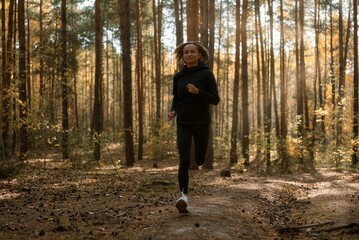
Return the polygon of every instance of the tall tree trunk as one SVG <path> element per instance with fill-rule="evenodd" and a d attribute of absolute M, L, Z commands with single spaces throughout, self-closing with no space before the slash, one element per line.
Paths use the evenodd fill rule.
<path fill-rule="evenodd" d="M 314 24 L 313 24 L 315 32 L 315 65 L 313 81 L 313 93 L 314 97 L 313 102 L 314 102 L 313 107 L 314 111 L 318 111 L 318 94 L 320 99 L 322 98 L 321 93 L 321 88 L 320 84 L 321 84 L 320 76 L 319 56 L 320 58 L 319 45 L 319 30 L 318 28 L 320 8 L 319 9 L 320 1 L 320 0 L 319 1 L 315 1 L 314 10 Z M 310 158 L 313 159 L 315 158 L 315 154 L 314 147 L 318 137 L 316 129 L 317 125 L 317 114 L 315 113 L 313 114 L 312 125 L 312 135 L 310 138 L 309 148 Z M 317 87 L 319 82 L 319 93 Z"/>
<path fill-rule="evenodd" d="M 249 82 L 248 73 L 247 38 L 247 26 L 248 4 L 248 0 L 243 0 L 242 13 L 241 39 L 242 47 L 241 51 L 242 59 L 242 70 L 241 74 L 242 78 L 242 127 L 243 131 L 242 140 L 242 155 L 244 158 L 244 165 L 249 167 L 249 135 L 250 131 L 249 116 L 248 92 L 248 80 Z"/>
<path fill-rule="evenodd" d="M 155 124 L 154 133 L 159 136 L 159 132 L 161 121 L 161 54 L 162 56 L 161 50 L 162 40 L 161 42 L 162 28 L 162 1 L 158 0 L 157 7 L 155 1 L 157 0 L 152 0 L 153 5 L 154 33 L 154 54 L 155 60 L 154 58 L 155 70 L 155 81 L 156 103 Z"/>
<path fill-rule="evenodd" d="M 280 102 L 281 102 L 280 106 L 281 110 L 280 111 L 281 115 L 280 120 L 281 124 L 280 125 L 279 150 L 282 170 L 286 172 L 288 171 L 289 165 L 287 154 L 287 114 L 286 116 L 287 108 L 287 91 L 286 87 L 285 56 L 285 46 L 284 25 L 283 4 L 283 0 L 281 0 L 280 3 L 280 91 Z"/>
<path fill-rule="evenodd" d="M 339 66 L 339 81 L 338 90 L 339 88 L 338 97 L 338 108 L 337 127 L 336 144 L 337 148 L 341 146 L 342 140 L 342 128 L 343 120 L 342 122 L 343 116 L 343 102 L 345 87 L 345 69 L 344 48 L 344 32 L 343 19 L 342 0 L 339 0 L 339 20 L 338 24 L 339 36 L 338 34 L 339 42 L 339 58 L 338 62 Z M 340 159 L 338 159 L 339 163 Z"/>
<path fill-rule="evenodd" d="M 137 37 L 136 72 L 137 82 L 138 104 L 138 128 L 139 126 L 138 133 L 138 160 L 142 160 L 143 158 L 143 144 L 144 140 L 143 127 L 144 122 L 143 121 L 143 113 L 144 115 L 143 106 L 144 97 L 143 94 L 143 87 L 144 89 L 143 82 L 144 84 L 143 75 L 143 60 L 142 55 L 143 51 L 142 46 L 142 31 L 141 8 L 141 2 L 138 0 L 136 0 L 136 25 Z"/>
<path fill-rule="evenodd" d="M 200 12 L 200 40 L 204 46 L 206 46 L 208 49 L 208 34 L 209 16 L 208 18 L 209 10 L 209 0 L 199 0 L 200 2 L 200 8 L 199 6 Z"/>
<path fill-rule="evenodd" d="M 214 52 L 215 34 L 215 16 L 216 18 L 215 11 L 215 1 L 209 1 L 209 19 L 208 26 L 209 36 L 208 43 L 209 57 L 209 61 L 208 63 L 211 69 L 213 69 L 214 63 Z"/>
<path fill-rule="evenodd" d="M 1 49 L 3 49 L 1 56 L 1 67 L 2 71 L 1 78 L 1 82 L 0 86 L 3 86 L 6 82 L 6 76 L 7 78 L 6 69 L 7 65 L 6 62 L 7 58 L 6 49 L 6 29 L 5 25 L 6 19 L 5 8 L 6 10 L 5 4 L 5 0 L 1 0 L 1 33 L 2 31 L 1 38 Z M 0 125 L 2 134 L 1 133 L 0 140 L 0 160 L 4 160 L 7 158 L 6 153 L 5 143 L 3 137 L 7 135 L 2 132 L 4 131 L 8 131 L 6 127 L 5 129 L 5 124 L 1 123 Z M 3 108 L 7 105 L 5 100 L 5 96 L 6 92 L 4 88 L 5 87 L 3 87 L 0 95 L 2 100 L 2 104 Z M 6 119 L 5 115 L 9 114 L 5 112 L 3 112 L 2 121 Z M 4 108 L 3 111 L 5 110 Z"/>
<path fill-rule="evenodd" d="M 29 1 L 26 1 L 26 15 L 25 13 L 23 14 L 27 16 L 26 17 L 27 24 L 26 25 L 27 28 L 25 32 L 26 46 L 26 69 L 27 79 L 26 77 L 27 85 L 27 98 L 28 110 L 30 113 L 32 106 L 32 90 L 31 71 L 31 62 L 30 45 L 31 38 L 30 29 L 31 24 L 29 15 Z"/>
<path fill-rule="evenodd" d="M 267 171 L 269 171 L 271 167 L 271 156 L 270 152 L 271 144 L 271 135 L 270 137 L 272 121 L 271 116 L 271 110 L 270 83 L 268 75 L 267 66 L 265 55 L 264 39 L 261 26 L 261 18 L 259 17 L 260 34 L 261 50 L 261 58 L 262 66 L 261 73 L 262 71 L 263 100 L 263 115 L 265 143 L 265 153 L 266 167 Z"/>
<path fill-rule="evenodd" d="M 359 112 L 359 92 L 358 94 L 359 89 L 358 64 L 359 64 L 358 59 L 358 9 L 357 11 L 358 5 L 358 0 L 353 0 L 353 19 L 354 24 L 353 41 L 353 46 L 354 54 L 353 52 L 354 60 L 354 74 L 353 78 L 354 86 L 354 97 L 353 102 L 354 100 L 353 109 L 353 138 L 354 142 L 357 142 L 358 140 L 359 126 L 358 122 Z M 353 167 L 358 165 L 358 144 L 354 144 L 353 146 L 352 163 Z"/>
<path fill-rule="evenodd" d="M 319 1 L 321 0 L 315 1 L 314 25 L 315 31 L 315 64 L 314 81 L 313 85 L 314 95 L 314 111 L 318 110 L 318 101 L 319 103 L 319 108 L 323 109 L 323 94 L 321 78 L 320 56 L 319 42 L 320 32 L 320 7 L 321 1 Z M 315 132 L 317 124 L 317 116 L 315 113 L 313 119 L 312 123 L 313 127 L 313 132 Z M 316 139 L 315 135 L 313 138 L 313 144 L 315 143 Z"/>
<path fill-rule="evenodd" d="M 320 58 L 319 39 L 320 33 L 319 33 L 321 20 L 320 16 L 321 0 L 319 0 L 315 3 L 317 3 L 317 8 L 318 8 L 317 12 L 316 31 L 316 57 L 317 61 L 316 62 L 317 66 L 316 68 L 318 83 L 318 95 L 320 108 L 323 109 L 325 108 L 326 90 L 326 80 L 325 73 L 322 81 L 322 71 Z M 320 140 L 321 138 L 321 144 L 325 142 L 325 119 L 324 113 L 321 117 L 319 128 L 321 133 Z M 324 45 L 324 52 L 325 52 L 324 56 L 325 62 L 324 60 L 324 65 L 326 65 L 326 60 L 327 50 L 326 52 L 327 46 L 327 42 L 326 38 L 327 34 L 325 34 L 324 39 L 325 44 Z M 325 13 L 325 17 L 326 19 L 326 15 Z"/>
<path fill-rule="evenodd" d="M 303 144 L 302 140 L 303 138 L 303 128 L 304 130 L 303 123 L 303 88 L 301 80 L 302 80 L 301 75 L 300 54 L 300 50 L 299 43 L 300 35 L 301 33 L 299 29 L 300 21 L 299 16 L 298 18 L 299 7 L 298 5 L 300 0 L 296 0 L 295 9 L 296 7 L 296 13 L 295 22 L 296 26 L 295 31 L 296 32 L 295 37 L 296 67 L 296 99 L 297 107 L 296 111 L 297 119 L 297 126 L 298 138 L 300 142 L 299 146 L 300 156 L 299 163 L 301 167 L 302 167 L 304 163 L 303 152 Z"/>
<path fill-rule="evenodd" d="M 67 0 L 62 0 L 61 3 L 61 75 L 62 97 L 62 132 L 63 130 L 62 137 L 62 149 L 63 159 L 69 159 L 69 149 L 68 142 L 69 132 L 68 134 L 69 128 L 69 123 L 68 100 L 68 92 L 67 59 L 67 4 Z"/>
<path fill-rule="evenodd" d="M 5 160 L 10 156 L 11 138 L 10 140 L 11 133 L 11 120 L 12 104 L 11 102 L 10 87 L 14 62 L 13 49 L 14 25 L 14 10 L 15 0 L 10 0 L 8 7 L 8 28 L 5 46 L 3 53 L 3 57 L 6 60 L 2 63 L 5 67 L 3 68 L 2 91 L 2 117 L 3 121 L 2 126 L 2 144 L 0 148 L 3 152 L 2 156 Z M 4 30 L 3 38 L 5 38 L 5 32 Z M 5 9 L 5 2 L 2 8 Z M 4 10 L 1 14 L 5 14 Z M 5 28 L 5 23 L 2 27 Z M 3 23 L 6 20 L 2 20 Z"/>
<path fill-rule="evenodd" d="M 40 112 L 43 108 L 44 102 L 44 76 L 44 41 L 43 18 L 43 0 L 40 0 L 39 13 L 39 99 L 39 106 Z"/>
<path fill-rule="evenodd" d="M 270 56 L 269 67 L 269 81 L 270 89 L 269 89 L 271 101 L 270 101 L 273 105 L 274 106 L 273 111 L 275 115 L 274 117 L 275 129 L 276 136 L 279 137 L 280 131 L 278 112 L 277 99 L 276 95 L 275 74 L 275 67 L 274 46 L 274 36 L 273 31 L 274 27 L 273 4 L 273 0 L 268 0 L 269 14 L 269 18 L 270 25 L 269 29 L 270 41 L 269 52 Z M 272 110 L 269 111 L 272 112 Z"/>
<path fill-rule="evenodd" d="M 199 39 L 199 25 L 200 27 L 199 20 L 199 0 L 187 0 L 187 40 L 190 41 L 198 41 Z"/>
<path fill-rule="evenodd" d="M 330 13 L 329 12 L 330 18 L 330 65 L 329 69 L 330 77 L 329 75 L 330 80 L 331 90 L 331 95 L 332 113 L 333 111 L 331 122 L 331 136 L 334 137 L 336 136 L 335 126 L 336 120 L 334 112 L 335 112 L 336 108 L 336 84 L 334 74 L 334 42 L 333 37 L 334 39 L 333 33 L 334 29 L 333 22 L 334 21 L 333 16 L 333 8 L 332 4 L 329 4 L 330 10 L 329 9 Z"/>
<path fill-rule="evenodd" d="M 304 0 L 300 0 L 299 9 L 299 20 L 300 44 L 299 59 L 300 63 L 299 70 L 299 75 L 301 87 L 300 90 L 301 90 L 300 97 L 302 102 L 303 110 L 303 115 L 304 115 L 303 119 L 305 126 L 305 130 L 303 127 L 302 138 L 304 142 L 303 148 L 304 146 L 303 152 L 308 150 L 310 151 L 308 144 L 308 140 L 310 135 L 308 131 L 309 131 L 309 111 L 307 94 L 306 81 L 305 55 L 304 32 Z M 308 161 L 303 163 L 302 167 L 305 169 L 308 169 L 308 166 L 311 170 L 314 166 L 314 159 L 309 157 Z"/>
<path fill-rule="evenodd" d="M 222 80 L 220 76 L 221 72 L 222 65 L 221 61 L 222 61 L 221 55 L 222 43 L 222 37 L 223 39 L 222 32 L 222 16 L 223 4 L 223 0 L 220 1 L 219 11 L 218 22 L 219 22 L 218 31 L 217 36 L 218 34 L 218 45 L 216 57 L 216 62 L 218 63 L 215 75 L 216 76 L 219 94 L 220 96 L 224 96 L 225 89 L 224 86 L 222 88 Z M 215 121 L 220 123 L 218 128 L 220 129 L 219 132 L 223 132 L 224 128 L 229 129 L 225 127 L 228 126 L 228 121 L 223 121 L 222 119 L 226 117 L 225 114 L 219 115 L 221 114 L 217 114 L 215 115 L 216 119 Z M 219 104 L 219 108 L 216 108 L 218 112 L 225 112 L 224 107 L 228 105 L 225 103 L 223 104 Z M 226 98 L 223 98 L 227 101 L 230 101 Z"/>
<path fill-rule="evenodd" d="M 183 30 L 183 1 L 181 0 L 174 0 L 174 11 L 175 17 L 176 35 L 176 46 L 180 45 L 184 41 Z M 178 71 L 180 69 L 181 65 L 179 62 L 176 70 Z"/>
<path fill-rule="evenodd" d="M 28 113 L 27 94 L 27 78 L 26 55 L 26 42 L 25 19 L 25 4 L 24 0 L 18 0 L 18 27 L 19 33 L 18 31 L 19 43 L 19 79 L 20 83 L 19 92 L 19 98 L 21 103 L 20 106 L 19 113 L 21 123 L 20 130 L 20 159 L 25 161 L 28 148 L 28 121 L 27 117 Z"/>
<path fill-rule="evenodd" d="M 238 138 L 238 134 L 239 106 L 239 97 L 240 65 L 239 61 L 240 51 L 241 29 L 240 6 L 240 0 L 236 0 L 236 31 L 235 58 L 234 79 L 233 88 L 232 121 L 231 137 L 230 156 L 230 164 L 237 164 L 238 162 L 237 142 Z"/>
<path fill-rule="evenodd" d="M 92 130 L 93 135 L 94 147 L 94 160 L 101 160 L 101 136 L 103 129 L 103 92 L 102 87 L 103 82 L 102 63 L 102 53 L 103 45 L 102 40 L 103 32 L 102 27 L 101 0 L 96 0 L 95 3 L 95 74 L 94 97 L 93 123 L 93 132 Z"/>
<path fill-rule="evenodd" d="M 256 107 L 257 118 L 256 135 L 256 154 L 255 158 L 257 170 L 258 171 L 261 155 L 261 147 L 262 138 L 260 134 L 262 126 L 261 100 L 261 70 L 260 72 L 261 67 L 260 58 L 260 48 L 259 44 L 260 44 L 259 40 L 261 40 L 257 37 L 255 39 L 256 65 L 257 69 L 256 81 L 257 83 L 257 89 L 256 94 L 257 98 Z M 255 35 L 260 37 L 260 28 L 259 24 L 260 16 L 259 5 L 259 1 L 257 0 L 255 2 Z"/>
<path fill-rule="evenodd" d="M 132 119 L 133 115 L 132 104 L 132 79 L 131 75 L 132 71 L 131 62 L 131 52 L 130 15 L 130 0 L 118 0 L 120 8 L 120 28 L 121 32 L 120 34 L 122 49 L 122 59 L 123 63 L 122 67 L 123 75 L 123 92 L 127 94 L 124 95 L 124 110 L 123 114 L 124 118 L 124 126 L 125 146 L 126 166 L 133 166 L 134 162 L 134 154 L 133 131 L 133 123 Z"/>

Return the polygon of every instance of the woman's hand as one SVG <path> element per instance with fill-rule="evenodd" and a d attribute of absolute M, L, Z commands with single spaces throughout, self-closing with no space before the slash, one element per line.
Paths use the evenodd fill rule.
<path fill-rule="evenodd" d="M 175 111 L 172 111 L 168 113 L 168 121 L 172 120 L 176 115 Z"/>
<path fill-rule="evenodd" d="M 187 87 L 189 93 L 196 94 L 200 93 L 199 92 L 199 89 L 192 84 L 189 84 L 185 87 Z"/>

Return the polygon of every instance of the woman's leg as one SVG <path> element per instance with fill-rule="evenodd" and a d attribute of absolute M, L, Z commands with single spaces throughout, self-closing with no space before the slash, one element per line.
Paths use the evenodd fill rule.
<path fill-rule="evenodd" d="M 207 150 L 208 146 L 210 130 L 210 124 L 199 124 L 197 125 L 193 125 L 193 135 L 195 147 L 195 162 L 196 160 L 197 165 L 201 166 L 204 164 Z"/>
<path fill-rule="evenodd" d="M 178 172 L 178 179 L 179 183 L 180 191 L 186 194 L 188 193 L 189 171 L 191 155 L 191 143 L 192 135 L 190 126 L 178 124 L 177 127 L 177 143 L 179 154 L 180 160 Z"/>

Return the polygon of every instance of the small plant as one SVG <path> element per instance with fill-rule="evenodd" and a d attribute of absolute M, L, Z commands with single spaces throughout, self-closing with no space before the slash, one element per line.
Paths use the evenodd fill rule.
<path fill-rule="evenodd" d="M 175 134 L 174 136 L 175 131 L 170 127 L 170 124 L 166 123 L 162 124 L 160 129 L 158 135 L 153 134 L 147 143 L 147 148 L 149 151 L 149 155 L 151 155 L 153 159 L 161 159 L 165 158 L 168 154 L 170 152 L 171 152 L 175 151 L 176 147 L 175 138 L 176 140 Z"/>
<path fill-rule="evenodd" d="M 23 166 L 24 165 L 23 162 L 19 161 L 9 160 L 5 160 L 5 161 L 0 163 L 0 177 L 1 179 L 5 179 L 13 176 L 18 174 Z"/>

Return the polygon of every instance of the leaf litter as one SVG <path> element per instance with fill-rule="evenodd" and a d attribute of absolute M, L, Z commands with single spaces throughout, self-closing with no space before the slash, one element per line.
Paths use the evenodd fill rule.
<path fill-rule="evenodd" d="M 213 171 L 200 170 L 190 171 L 190 187 L 189 214 L 179 214 L 173 206 L 178 195 L 177 178 L 177 163 L 173 160 L 156 161 L 156 168 L 152 161 L 142 160 L 133 168 L 125 168 L 115 169 L 110 163 L 95 167 L 79 169 L 60 161 L 55 161 L 50 164 L 34 163 L 27 165 L 18 176 L 0 181 L 0 239 L 150 239 L 300 239 L 359 239 L 359 178 L 357 174 L 326 169 L 319 169 L 314 173 L 306 173 L 270 176 L 249 171 L 245 172 L 230 168 L 230 175 L 222 175 L 221 170 L 225 168 L 225 164 L 216 164 Z"/>

